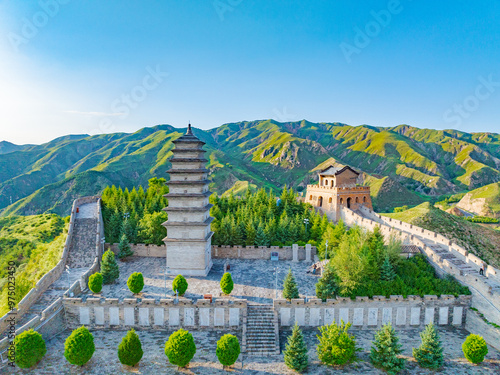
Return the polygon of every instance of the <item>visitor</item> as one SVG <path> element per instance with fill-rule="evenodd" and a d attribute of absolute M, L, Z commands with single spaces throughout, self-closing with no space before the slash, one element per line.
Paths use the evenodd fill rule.
<path fill-rule="evenodd" d="M 317 266 L 315 263 L 313 266 L 312 274 L 315 275 L 316 274 Z"/>
<path fill-rule="evenodd" d="M 479 274 L 482 275 L 484 275 L 484 262 L 482 262 L 480 266 Z"/>

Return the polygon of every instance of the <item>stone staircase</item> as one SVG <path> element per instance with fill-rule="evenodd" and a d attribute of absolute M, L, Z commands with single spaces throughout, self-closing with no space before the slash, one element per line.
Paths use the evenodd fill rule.
<path fill-rule="evenodd" d="M 88 268 L 92 265 L 96 255 L 96 237 L 97 219 L 91 218 L 76 218 L 74 223 L 73 234 L 70 245 L 69 257 L 67 263 L 70 268 Z"/>
<path fill-rule="evenodd" d="M 424 238 L 420 238 L 424 243 L 443 259 L 445 259 L 452 264 L 464 274 L 469 274 L 479 276 L 478 270 L 474 267 L 467 263 L 458 255 L 451 252 L 443 246 L 439 244 L 434 243 Z"/>
<path fill-rule="evenodd" d="M 272 305 L 267 305 L 249 304 L 247 310 L 246 339 L 246 352 L 250 355 L 275 355 L 280 353 L 279 340 L 279 334 L 277 328 L 277 317 L 275 317 L 274 310 Z"/>

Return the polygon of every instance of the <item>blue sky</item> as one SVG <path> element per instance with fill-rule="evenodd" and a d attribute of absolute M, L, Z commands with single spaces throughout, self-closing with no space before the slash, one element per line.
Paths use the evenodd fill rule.
<path fill-rule="evenodd" d="M 65 134 L 131 132 L 143 127 L 166 123 L 183 128 L 189 120 L 194 126 L 207 129 L 229 122 L 273 118 L 279 121 L 302 120 L 392 126 L 404 123 L 419 127 L 499 132 L 500 68 L 500 1 L 358 1 L 226 0 L 102 1 L 52 0 L 30 1 L 0 0 L 0 138 L 17 143 L 41 143 Z"/>

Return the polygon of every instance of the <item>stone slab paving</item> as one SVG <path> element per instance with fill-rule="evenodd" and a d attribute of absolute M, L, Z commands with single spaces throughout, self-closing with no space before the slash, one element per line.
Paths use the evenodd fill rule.
<path fill-rule="evenodd" d="M 230 296 L 238 298 L 244 298 L 254 302 L 272 304 L 272 300 L 275 296 L 276 277 L 274 268 L 278 266 L 278 298 L 282 298 L 282 292 L 283 281 L 290 267 L 297 282 L 301 297 L 315 297 L 315 285 L 319 277 L 305 272 L 311 264 L 302 262 L 282 261 L 272 262 L 268 260 L 240 260 L 232 259 L 228 262 L 235 287 Z M 176 275 L 167 276 L 167 287 L 165 291 L 165 258 L 131 257 L 125 261 L 118 260 L 120 271 L 119 281 L 115 284 L 104 285 L 100 296 L 108 298 L 129 298 L 133 297 L 126 284 L 128 277 L 134 272 L 143 272 L 145 284 L 142 294 L 142 298 L 165 298 L 165 293 L 171 297 L 174 293 L 171 288 L 172 282 Z M 214 264 L 210 273 L 205 277 L 188 277 L 188 289 L 185 295 L 186 298 L 195 299 L 202 298 L 203 294 L 211 294 L 216 297 L 221 295 L 219 283 L 223 273 L 225 260 L 219 259 L 214 259 Z"/>
<path fill-rule="evenodd" d="M 139 365 L 134 368 L 127 367 L 120 364 L 117 357 L 116 349 L 126 332 L 120 331 L 93 331 L 96 350 L 91 360 L 83 367 L 71 366 L 63 356 L 65 340 L 71 332 L 67 329 L 47 343 L 47 355 L 31 370 L 5 369 L 0 373 L 27 374 L 130 374 L 225 374 L 229 373 L 250 375 L 265 374 L 295 374 L 283 363 L 283 355 L 259 357 L 242 355 L 229 372 L 224 372 L 215 355 L 216 341 L 226 332 L 192 332 L 197 346 L 197 352 L 188 369 L 178 371 L 176 367 L 169 364 L 164 352 L 164 345 L 170 333 L 164 332 L 138 331 L 142 344 L 144 355 Z M 461 351 L 461 345 L 468 333 L 464 330 L 439 328 L 441 338 L 444 344 L 445 366 L 440 373 L 457 375 L 468 374 L 500 374 L 500 352 L 491 348 L 484 362 L 477 366 L 467 363 Z M 360 361 L 343 368 L 332 368 L 320 364 L 315 351 L 317 330 L 305 331 L 306 343 L 309 349 L 310 363 L 308 374 L 318 375 L 339 373 L 356 374 L 385 374 L 369 364 L 369 351 L 375 331 L 360 331 L 354 332 L 363 351 L 359 353 Z M 421 343 L 417 330 L 399 331 L 404 348 L 404 356 L 410 359 L 405 374 L 432 374 L 433 372 L 421 369 L 411 359 L 411 349 Z M 282 333 L 282 350 L 285 346 L 287 333 Z"/>
<path fill-rule="evenodd" d="M 98 203 L 94 202 L 92 203 L 88 203 L 78 206 L 78 211 L 80 211 L 76 213 L 76 219 L 85 219 L 83 218 L 92 219 L 97 219 L 97 204 Z"/>

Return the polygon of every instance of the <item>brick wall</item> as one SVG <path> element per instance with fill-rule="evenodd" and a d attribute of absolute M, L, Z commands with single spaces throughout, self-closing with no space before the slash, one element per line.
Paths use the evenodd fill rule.
<path fill-rule="evenodd" d="M 256 247 L 254 246 L 212 246 L 212 258 L 219 259 L 260 259 L 269 260 L 271 257 L 271 252 L 278 252 L 279 256 L 279 260 L 293 260 L 293 246 L 283 246 L 285 247 L 273 246 L 269 247 L 261 246 Z M 297 246 L 298 261 L 305 261 L 307 252 L 305 247 L 310 247 L 311 255 L 311 259 L 314 260 L 314 256 L 317 255 L 317 250 L 315 246 L 305 245 L 307 246 Z"/>

